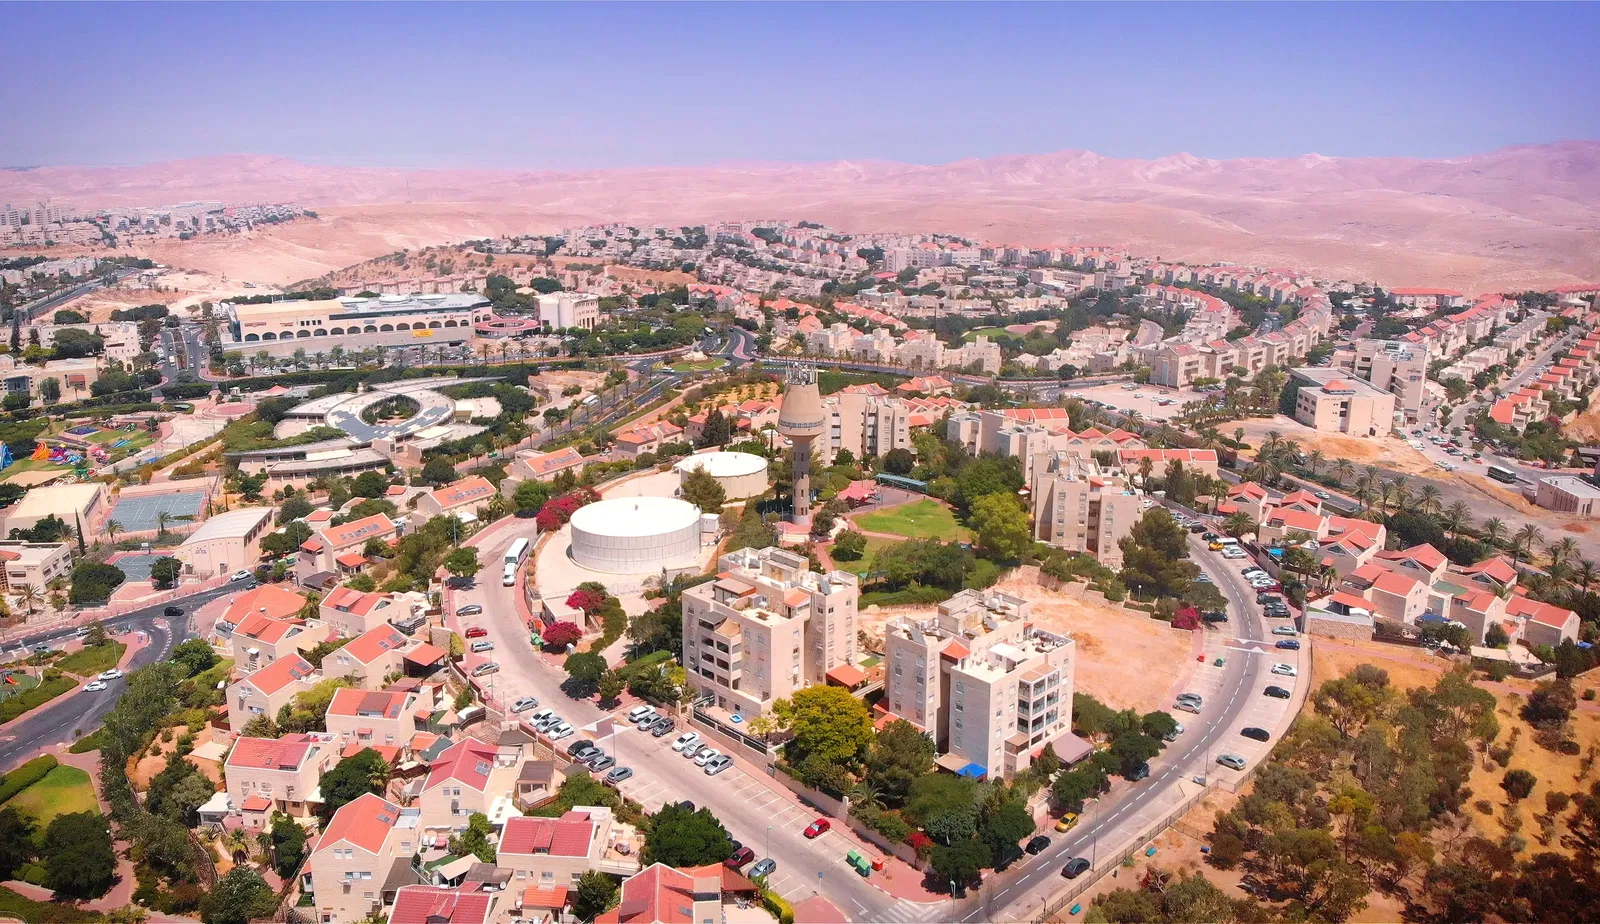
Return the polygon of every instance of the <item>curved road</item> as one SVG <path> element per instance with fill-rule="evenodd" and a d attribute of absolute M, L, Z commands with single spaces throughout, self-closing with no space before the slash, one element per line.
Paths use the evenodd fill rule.
<path fill-rule="evenodd" d="M 122 692 L 123 681 L 112 681 L 106 690 L 96 693 L 79 691 L 45 705 L 0 730 L 0 771 L 21 763 L 47 745 L 70 742 L 96 729 Z M 244 584 L 231 584 L 182 598 L 172 604 L 164 604 L 130 612 L 105 622 L 106 629 L 122 632 L 144 632 L 151 642 L 137 652 L 124 669 L 129 672 L 167 658 L 174 647 L 188 637 L 188 617 L 168 622 L 161 614 L 167 605 L 179 605 L 187 614 L 210 600 L 243 590 Z M 7 644 L 10 649 L 72 638 L 77 627 L 36 634 Z"/>

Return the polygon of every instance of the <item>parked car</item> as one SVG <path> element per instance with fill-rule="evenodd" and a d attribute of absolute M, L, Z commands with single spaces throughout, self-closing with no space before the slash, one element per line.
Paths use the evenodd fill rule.
<path fill-rule="evenodd" d="M 1069 879 L 1075 879 L 1090 869 L 1091 865 L 1087 858 L 1077 857 L 1071 860 L 1063 867 L 1062 876 Z"/>
<path fill-rule="evenodd" d="M 108 681 L 122 679 L 124 675 L 122 671 L 114 668 L 105 671 L 100 674 L 98 679 L 102 681 Z"/>
<path fill-rule="evenodd" d="M 97 692 L 102 691 L 108 688 L 108 684 L 102 681 L 97 680 L 91 682 L 84 687 L 86 692 Z"/>
<path fill-rule="evenodd" d="M 814 839 L 831 830 L 831 821 L 825 818 L 816 818 L 804 831 L 802 835 L 808 839 Z"/>
<path fill-rule="evenodd" d="M 1328 500 L 1332 497 L 1328 492 L 1320 490 L 1313 492 L 1313 496 L 1320 500 Z"/>
<path fill-rule="evenodd" d="M 641 721 L 646 717 L 652 715 L 654 711 L 653 708 L 647 705 L 639 705 L 630 710 L 627 714 L 628 721 L 636 723 Z"/>
<path fill-rule="evenodd" d="M 1137 782 L 1146 779 L 1150 774 L 1150 767 L 1148 762 L 1141 762 L 1129 773 L 1125 774 L 1125 778 L 1130 782 Z"/>
<path fill-rule="evenodd" d="M 553 741 L 561 740 L 574 734 L 574 728 L 569 724 L 565 722 L 561 722 L 546 734 Z"/>
<path fill-rule="evenodd" d="M 721 752 L 713 748 L 707 748 L 696 755 L 693 762 L 698 766 L 704 767 L 710 761 L 722 755 Z"/>
<path fill-rule="evenodd" d="M 1240 733 L 1241 735 L 1258 741 L 1265 742 L 1270 740 L 1270 733 L 1264 729 L 1257 727 L 1246 727 L 1241 729 Z"/>
<path fill-rule="evenodd" d="M 1271 673 L 1282 676 L 1296 677 L 1298 674 L 1297 668 L 1293 665 L 1285 663 L 1275 663 L 1271 669 Z"/>
<path fill-rule="evenodd" d="M 482 614 L 484 610 L 483 606 L 479 604 L 468 604 L 458 608 L 455 614 L 459 617 Z"/>
<path fill-rule="evenodd" d="M 1269 685 L 1263 690 L 1264 695 L 1272 698 L 1287 699 L 1291 698 L 1291 692 L 1284 688 L 1273 685 Z"/>
<path fill-rule="evenodd" d="M 622 782 L 632 777 L 634 772 L 631 768 L 624 766 L 614 768 L 608 772 L 604 778 L 606 782 L 614 785 Z"/>
<path fill-rule="evenodd" d="M 1186 726 L 1179 722 L 1175 722 L 1172 730 L 1167 734 L 1163 736 L 1164 740 L 1169 742 L 1176 741 L 1178 737 L 1186 731 Z"/>
<path fill-rule="evenodd" d="M 776 861 L 769 857 L 759 861 L 750 868 L 749 873 L 750 877 L 766 877 L 771 875 L 776 870 L 777 866 Z"/>
<path fill-rule="evenodd" d="M 1277 642 L 1275 646 L 1277 649 L 1288 650 L 1299 650 L 1301 646 L 1300 641 L 1293 639 L 1284 639 Z"/>
<path fill-rule="evenodd" d="M 615 759 L 610 755 L 603 754 L 597 758 L 586 760 L 585 762 L 593 772 L 597 773 L 611 769 L 616 765 Z"/>
<path fill-rule="evenodd" d="M 1051 842 L 1049 837 L 1045 835 L 1037 835 L 1028 841 L 1025 847 L 1025 852 L 1031 855 L 1037 855 L 1047 848 Z"/>
<path fill-rule="evenodd" d="M 733 764 L 733 759 L 728 755 L 720 755 L 705 764 L 704 771 L 708 776 L 714 776 L 724 771 Z"/>
<path fill-rule="evenodd" d="M 466 629 L 463 636 L 468 639 L 474 639 L 486 637 L 489 634 L 486 628 L 479 626 L 474 626 Z"/>
<path fill-rule="evenodd" d="M 1226 613 L 1221 611 L 1210 611 L 1202 614 L 1202 618 L 1205 622 L 1212 623 L 1220 623 L 1229 621 Z"/>
<path fill-rule="evenodd" d="M 1272 635 L 1287 636 L 1295 636 L 1299 634 L 1293 626 L 1277 626 L 1272 629 Z"/>
<path fill-rule="evenodd" d="M 511 708 L 514 714 L 518 714 L 537 707 L 539 703 L 536 698 L 530 696 L 521 698 L 514 702 Z"/>
<path fill-rule="evenodd" d="M 655 722 L 649 730 L 652 736 L 656 738 L 664 737 L 675 729 L 675 721 L 667 717 L 662 717 Z"/>
<path fill-rule="evenodd" d="M 697 742 L 681 752 L 684 757 L 692 760 L 697 757 L 701 752 L 713 750 L 710 746 L 702 742 Z"/>
<path fill-rule="evenodd" d="M 691 731 L 679 736 L 671 746 L 673 751 L 681 753 L 686 749 L 692 746 L 698 747 L 700 739 L 698 733 Z"/>
<path fill-rule="evenodd" d="M 230 582 L 238 582 L 253 579 L 254 576 L 252 572 L 246 570 L 242 570 L 234 573 L 230 578 Z"/>
<path fill-rule="evenodd" d="M 1054 826 L 1056 831 L 1061 832 L 1065 832 L 1076 826 L 1079 820 L 1079 814 L 1070 812 L 1063 815 Z"/>
<path fill-rule="evenodd" d="M 755 857 L 753 850 L 746 846 L 740 846 L 734 850 L 733 854 L 724 861 L 724 865 L 731 869 L 738 869 L 746 864 L 750 863 Z"/>
<path fill-rule="evenodd" d="M 1261 605 L 1268 605 L 1281 599 L 1276 594 L 1269 592 L 1257 592 L 1256 602 Z"/>
<path fill-rule="evenodd" d="M 1196 714 L 1201 713 L 1201 705 L 1197 702 L 1190 700 L 1180 700 L 1175 703 L 1174 708 L 1180 711 Z"/>
<path fill-rule="evenodd" d="M 1203 698 L 1200 694 L 1185 692 L 1177 695 L 1176 700 L 1180 702 L 1187 701 L 1191 701 L 1196 705 L 1203 705 Z"/>
<path fill-rule="evenodd" d="M 596 745 L 591 741 L 587 739 L 580 739 L 575 741 L 567 747 L 567 752 L 569 756 L 579 759 L 588 752 L 598 749 Z"/>
<path fill-rule="evenodd" d="M 1225 753 L 1216 757 L 1216 762 L 1232 769 L 1243 771 L 1247 764 L 1243 757 L 1229 753 Z"/>
<path fill-rule="evenodd" d="M 486 639 L 479 639 L 471 643 L 470 650 L 475 653 L 480 653 L 494 650 L 495 644 L 492 640 Z"/>
<path fill-rule="evenodd" d="M 478 666 L 472 670 L 471 676 L 476 677 L 484 676 L 498 672 L 500 666 L 496 663 L 491 661 Z"/>

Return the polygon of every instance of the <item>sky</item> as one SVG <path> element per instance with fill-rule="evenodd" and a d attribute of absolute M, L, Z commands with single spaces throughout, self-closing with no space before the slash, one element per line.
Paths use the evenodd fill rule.
<path fill-rule="evenodd" d="M 0 74 L 0 166 L 132 164 L 225 154 L 267 154 L 320 164 L 422 168 L 577 169 L 763 161 L 886 160 L 925 163 L 1083 148 L 1110 157 L 1154 158 L 1183 151 L 1211 159 L 1300 155 L 1458 157 L 1513 144 L 1600 137 L 1600 4 L 1086 4 L 448 4 L 6 4 L 4 19 L 11 62 Z"/>

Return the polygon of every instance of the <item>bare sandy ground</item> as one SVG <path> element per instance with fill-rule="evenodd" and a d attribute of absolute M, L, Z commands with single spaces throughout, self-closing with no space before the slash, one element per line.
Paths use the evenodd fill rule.
<path fill-rule="evenodd" d="M 1422 455 L 1400 439 L 1359 437 L 1317 431 L 1283 415 L 1277 415 L 1271 418 L 1254 418 L 1220 425 L 1219 430 L 1230 437 L 1239 426 L 1245 430 L 1245 440 L 1258 449 L 1267 438 L 1268 432 L 1277 431 L 1282 440 L 1296 440 L 1304 453 L 1320 449 L 1330 463 L 1342 457 L 1359 466 L 1370 464 L 1383 466 L 1410 474 L 1438 476 L 1442 473 Z"/>

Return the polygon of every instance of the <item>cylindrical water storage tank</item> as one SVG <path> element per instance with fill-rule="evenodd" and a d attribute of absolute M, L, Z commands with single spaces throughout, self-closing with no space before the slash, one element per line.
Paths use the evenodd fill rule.
<path fill-rule="evenodd" d="M 720 451 L 693 455 L 676 463 L 674 467 L 679 473 L 680 481 L 697 469 L 707 471 L 721 484 L 729 501 L 740 500 L 763 495 L 768 489 L 768 464 L 765 458 L 749 453 Z"/>
<path fill-rule="evenodd" d="M 692 504 L 678 499 L 654 497 L 626 497 L 604 500 L 581 508 L 572 516 L 570 552 L 574 561 L 582 567 L 608 573 L 641 574 L 696 564 L 700 550 L 700 510 Z"/>

